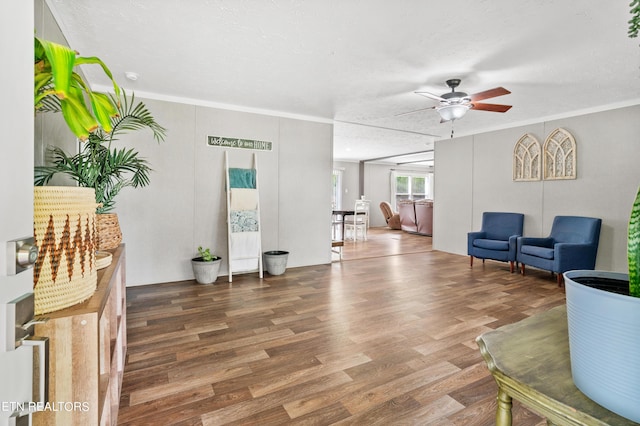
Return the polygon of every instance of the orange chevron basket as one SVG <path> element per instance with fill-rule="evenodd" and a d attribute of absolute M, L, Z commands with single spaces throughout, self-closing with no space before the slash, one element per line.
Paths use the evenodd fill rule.
<path fill-rule="evenodd" d="M 34 294 L 36 315 L 59 310 L 79 303 L 90 297 L 95 291 L 97 283 L 97 272 L 95 254 L 96 249 L 95 200 L 95 193 L 92 188 L 44 186 L 46 187 L 34 187 L 34 231 L 35 241 L 39 251 L 34 270 Z"/>

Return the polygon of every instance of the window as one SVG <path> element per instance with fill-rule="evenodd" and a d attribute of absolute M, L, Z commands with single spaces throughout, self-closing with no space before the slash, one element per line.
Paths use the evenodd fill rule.
<path fill-rule="evenodd" d="M 339 169 L 333 169 L 332 178 L 332 210 L 339 210 L 342 208 L 342 204 L 343 170 Z"/>
<path fill-rule="evenodd" d="M 392 171 L 391 175 L 392 203 L 394 203 L 394 210 L 398 211 L 398 205 L 401 200 L 408 200 L 433 199 L 432 182 L 433 173 L 406 172 L 400 171 Z"/>

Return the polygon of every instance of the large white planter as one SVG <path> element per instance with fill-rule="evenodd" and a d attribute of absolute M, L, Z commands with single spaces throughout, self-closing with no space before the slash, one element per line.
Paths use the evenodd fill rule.
<path fill-rule="evenodd" d="M 571 367 L 573 380 L 577 388 L 595 402 L 620 415 L 636 422 L 640 422 L 640 298 L 633 297 L 595 288 L 576 282 L 579 278 L 622 280 L 622 288 L 628 285 L 628 274 L 587 270 L 577 270 L 564 273 L 565 282 Z"/>
<path fill-rule="evenodd" d="M 203 261 L 201 257 L 191 260 L 192 267 L 195 279 L 198 283 L 203 284 L 210 284 L 216 281 L 218 276 L 219 271 L 222 259 L 219 256 L 216 260 L 210 261 Z"/>

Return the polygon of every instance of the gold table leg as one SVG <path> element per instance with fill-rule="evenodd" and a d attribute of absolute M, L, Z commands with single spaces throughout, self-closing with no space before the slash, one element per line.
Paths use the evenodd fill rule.
<path fill-rule="evenodd" d="M 496 426 L 512 426 L 512 398 L 501 388 L 499 388 L 497 399 Z"/>

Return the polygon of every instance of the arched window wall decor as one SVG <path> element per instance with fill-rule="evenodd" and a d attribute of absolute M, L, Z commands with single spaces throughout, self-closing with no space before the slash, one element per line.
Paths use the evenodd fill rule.
<path fill-rule="evenodd" d="M 549 134 L 543 146 L 544 155 L 543 164 L 544 180 L 553 180 L 576 179 L 577 172 L 576 149 L 576 143 L 574 138 L 569 132 L 562 128 L 558 128 Z"/>
<path fill-rule="evenodd" d="M 541 179 L 541 165 L 542 161 L 541 150 L 541 146 L 538 140 L 532 134 L 525 134 L 519 139 L 514 148 L 513 159 L 513 181 L 537 181 Z"/>

